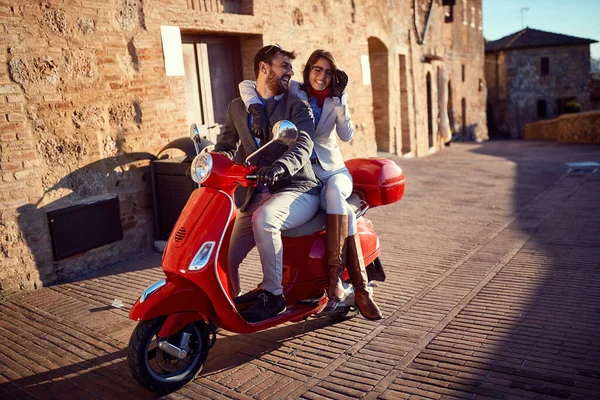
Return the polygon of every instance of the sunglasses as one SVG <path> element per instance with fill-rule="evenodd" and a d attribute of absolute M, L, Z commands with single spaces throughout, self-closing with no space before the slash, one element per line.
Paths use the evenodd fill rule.
<path fill-rule="evenodd" d="M 275 45 L 271 45 L 271 47 L 264 53 L 263 58 L 265 58 L 273 49 L 282 50 L 281 46 L 277 43 L 273 44 Z"/>

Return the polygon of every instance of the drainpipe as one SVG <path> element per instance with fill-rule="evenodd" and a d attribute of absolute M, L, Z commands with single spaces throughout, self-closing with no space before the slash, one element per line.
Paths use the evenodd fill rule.
<path fill-rule="evenodd" d="M 496 67 L 495 65 L 496 73 L 496 104 L 497 108 L 495 118 L 497 119 L 494 122 L 496 126 L 496 129 L 498 129 L 498 124 L 495 123 L 499 120 L 498 115 L 502 111 L 502 107 L 500 103 L 500 79 L 499 75 L 500 73 L 500 69 L 499 62 L 500 64 L 499 56 L 499 52 L 496 52 Z M 502 118 L 502 122 L 504 120 L 503 116 Z M 498 133 L 497 131 L 496 134 Z"/>

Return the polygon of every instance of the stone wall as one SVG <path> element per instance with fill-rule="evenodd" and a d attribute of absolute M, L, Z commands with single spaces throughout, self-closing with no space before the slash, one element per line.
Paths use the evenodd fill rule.
<path fill-rule="evenodd" d="M 169 110 L 181 107 L 181 86 L 164 78 L 159 42 L 149 39 L 141 1 L 105 2 L 85 1 L 81 2 L 61 1 L 36 2 L 24 1 L 2 1 L 0 5 L 1 24 L 0 79 L 1 139 L 0 174 L 0 213 L 2 242 L 0 252 L 0 294 L 36 288 L 121 259 L 149 249 L 151 241 L 151 207 L 147 165 L 152 153 L 170 139 L 181 135 L 170 127 L 185 120 Z M 76 204 L 96 195 L 119 195 L 124 237 L 121 241 L 54 264 L 46 219 L 46 211 Z"/>
<path fill-rule="evenodd" d="M 439 0 L 418 1 L 415 20 L 412 0 L 386 2 L 371 0 L 318 0 L 278 2 L 258 0 L 200 2 L 196 0 L 0 0 L 0 237 L 0 297 L 21 290 L 31 290 L 150 250 L 153 242 L 151 189 L 148 168 L 149 160 L 167 143 L 188 133 L 184 77 L 165 75 L 160 26 L 177 26 L 187 35 L 223 35 L 239 37 L 243 78 L 253 78 L 251 57 L 263 44 L 280 43 L 284 48 L 297 50 L 294 78 L 300 80 L 305 60 L 316 47 L 333 51 L 340 66 L 349 74 L 349 104 L 356 130 L 354 141 L 340 145 L 345 157 L 375 156 L 377 149 L 410 156 L 425 156 L 443 148 L 438 125 L 438 69 L 446 69 L 451 79 L 453 117 L 459 131 L 462 123 L 461 98 L 467 98 L 465 124 L 472 130 L 471 139 L 483 140 L 488 137 L 485 128 L 485 87 L 478 85 L 483 73 L 483 39 L 481 29 L 481 0 L 456 1 L 453 23 L 444 23 L 444 8 Z M 46 212 L 107 195 L 118 195 L 125 239 L 58 262 L 53 261 Z M 432 104 L 433 147 L 428 144 L 426 74 L 432 76 Z M 363 59 L 374 61 L 369 74 L 363 68 Z M 466 80 L 460 79 L 462 64 L 467 69 Z M 462 10 L 467 10 L 467 22 L 463 23 Z"/>
<path fill-rule="evenodd" d="M 591 111 L 562 115 L 558 118 L 527 124 L 525 128 L 524 139 L 529 140 L 547 140 L 563 142 L 577 143 L 600 144 L 600 111 Z"/>
<path fill-rule="evenodd" d="M 486 75 L 488 82 L 492 85 L 488 101 L 490 105 L 489 111 L 495 128 L 500 134 L 515 138 L 522 137 L 525 125 L 543 118 L 554 118 L 562 113 L 561 109 L 566 99 L 573 98 L 581 105 L 582 111 L 591 110 L 589 82 L 590 60 L 589 45 L 579 45 L 577 46 L 560 46 L 513 50 L 487 54 Z M 541 76 L 541 57 L 548 57 L 550 64 L 549 74 Z M 538 117 L 538 102 L 545 101 L 546 117 Z"/>

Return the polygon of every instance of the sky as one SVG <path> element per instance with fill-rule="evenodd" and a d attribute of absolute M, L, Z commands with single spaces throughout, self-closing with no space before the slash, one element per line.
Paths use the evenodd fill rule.
<path fill-rule="evenodd" d="M 484 36 L 489 42 L 516 32 L 522 29 L 521 14 L 521 8 L 529 8 L 523 12 L 524 26 L 540 30 L 563 34 L 600 41 L 600 0 L 483 0 L 483 30 Z M 592 58 L 600 58 L 600 42 L 590 45 L 590 50 Z"/>

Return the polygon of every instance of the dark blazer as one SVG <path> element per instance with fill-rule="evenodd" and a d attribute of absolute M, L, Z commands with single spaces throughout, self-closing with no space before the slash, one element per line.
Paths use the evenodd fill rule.
<path fill-rule="evenodd" d="M 277 122 L 284 119 L 290 120 L 298 129 L 299 133 L 297 141 L 289 147 L 279 143 L 273 143 L 250 160 L 252 165 L 263 166 L 270 165 L 276 162 L 283 166 L 287 173 L 273 187 L 269 187 L 269 192 L 274 193 L 284 191 L 310 192 L 318 195 L 318 183 L 309 160 L 313 150 L 313 143 L 311 139 L 314 129 L 314 117 L 308 103 L 294 96 L 285 94 L 278 100 L 272 98 L 267 101 L 266 111 L 269 118 L 271 127 Z M 237 98 L 229 103 L 226 125 L 220 140 L 215 146 L 214 151 L 220 152 L 239 163 L 243 163 L 247 156 L 258 149 L 255 139 L 249 128 L 249 115 L 241 99 Z M 238 187 L 235 194 L 235 202 L 242 212 L 251 201 L 256 189 Z M 265 143 L 272 138 L 272 133 L 269 129 L 268 136 Z"/>

